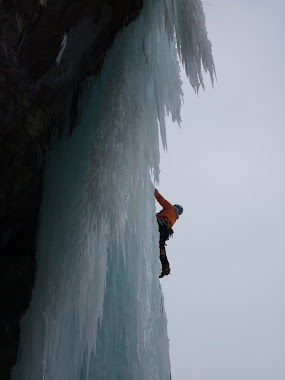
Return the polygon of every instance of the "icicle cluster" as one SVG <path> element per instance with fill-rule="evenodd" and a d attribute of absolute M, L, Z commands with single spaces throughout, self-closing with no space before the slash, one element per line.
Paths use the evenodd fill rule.
<path fill-rule="evenodd" d="M 90 78 L 86 83 L 80 103 L 80 119 L 70 138 L 66 133 L 54 147 L 46 164 L 44 190 L 37 245 L 37 277 L 31 305 L 21 324 L 21 348 L 18 362 L 13 371 L 12 380 L 98 379 L 116 379 L 164 380 L 170 378 L 170 359 L 162 293 L 159 285 L 158 236 L 155 214 L 152 180 L 159 181 L 159 127 L 164 148 L 166 144 L 165 116 L 169 113 L 179 124 L 182 99 L 179 56 L 195 90 L 203 86 L 202 67 L 209 72 L 212 80 L 215 74 L 210 44 L 205 28 L 205 20 L 200 0 L 146 0 L 141 16 L 118 34 L 106 58 L 99 79 Z"/>

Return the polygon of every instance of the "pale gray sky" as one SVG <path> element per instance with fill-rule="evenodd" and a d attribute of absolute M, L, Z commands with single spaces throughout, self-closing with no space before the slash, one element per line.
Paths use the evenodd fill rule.
<path fill-rule="evenodd" d="M 212 42 L 218 80 L 213 91 L 208 83 L 206 92 L 201 92 L 197 97 L 184 78 L 184 105 L 182 113 L 182 130 L 168 122 L 168 154 L 162 154 L 160 192 L 170 202 L 183 204 L 185 212 L 174 227 L 175 233 L 167 248 L 172 274 L 161 281 L 165 298 L 170 346 L 173 380 L 285 380 L 285 306 L 284 302 L 285 280 L 285 180 L 284 169 L 285 159 L 284 72 L 285 50 L 285 2 L 281 0 L 264 1 L 260 0 L 204 0 L 204 6 L 209 37 Z"/>

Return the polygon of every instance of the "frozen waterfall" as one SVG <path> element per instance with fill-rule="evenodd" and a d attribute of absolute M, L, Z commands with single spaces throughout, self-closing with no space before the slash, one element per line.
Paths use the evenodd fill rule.
<path fill-rule="evenodd" d="M 119 33 L 105 60 L 103 70 L 98 78 L 89 78 L 84 86 L 78 107 L 78 121 L 71 135 L 67 132 L 59 139 L 55 139 L 52 150 L 48 155 L 45 168 L 43 197 L 40 216 L 37 245 L 37 274 L 31 304 L 21 322 L 21 339 L 18 361 L 12 372 L 12 380 L 82 380 L 89 379 L 110 380 L 114 379 L 165 380 L 171 378 L 167 324 L 159 278 L 158 239 L 152 183 L 159 180 L 159 130 L 164 147 L 166 144 L 165 116 L 170 113 L 173 119 L 179 122 L 182 97 L 179 60 L 184 64 L 191 83 L 196 91 L 203 85 L 202 68 L 215 77 L 210 43 L 207 37 L 204 15 L 200 0 L 163 0 L 154 2 L 144 1 L 144 9 L 139 18 Z"/>

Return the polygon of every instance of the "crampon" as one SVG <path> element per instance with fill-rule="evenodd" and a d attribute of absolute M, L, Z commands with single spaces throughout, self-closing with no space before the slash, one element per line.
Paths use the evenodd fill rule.
<path fill-rule="evenodd" d="M 165 276 L 170 274 L 170 267 L 166 267 L 168 268 L 164 268 L 159 276 L 159 278 L 163 278 Z"/>

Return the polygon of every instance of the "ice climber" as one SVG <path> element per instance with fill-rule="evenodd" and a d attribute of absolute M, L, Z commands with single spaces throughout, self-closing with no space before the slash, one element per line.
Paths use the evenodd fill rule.
<path fill-rule="evenodd" d="M 162 265 L 162 271 L 159 277 L 161 278 L 170 273 L 170 269 L 169 264 L 167 257 L 165 248 L 167 240 L 172 236 L 174 232 L 172 229 L 173 226 L 176 221 L 183 212 L 183 207 L 177 204 L 173 205 L 163 198 L 156 188 L 154 194 L 159 204 L 163 207 L 161 211 L 156 214 L 159 230 L 160 235 L 159 242 L 160 253 L 159 257 Z"/>

